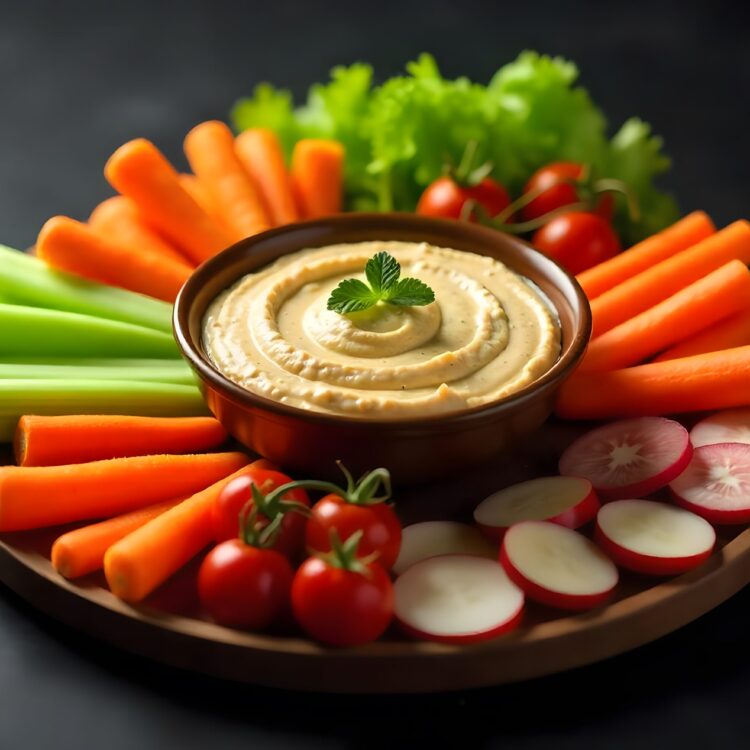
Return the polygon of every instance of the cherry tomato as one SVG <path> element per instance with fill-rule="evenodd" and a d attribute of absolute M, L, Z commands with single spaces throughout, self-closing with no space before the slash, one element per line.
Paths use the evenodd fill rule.
<path fill-rule="evenodd" d="M 245 544 L 239 537 L 221 543 L 212 549 L 203 561 L 198 574 L 198 589 L 202 604 L 214 620 L 220 624 L 257 630 L 265 628 L 277 621 L 289 608 L 290 592 L 294 574 L 289 562 L 285 556 L 272 549 L 263 549 Z"/>
<path fill-rule="evenodd" d="M 305 542 L 308 549 L 320 552 L 326 552 L 331 550 L 330 530 L 334 528 L 341 539 L 347 539 L 358 530 L 362 530 L 363 534 L 358 548 L 360 556 L 364 557 L 374 553 L 378 555 L 376 561 L 386 569 L 391 569 L 399 553 L 401 542 L 401 525 L 393 509 L 385 503 L 363 504 L 352 503 L 335 494 L 329 494 L 317 502 L 312 509 L 312 515 L 307 521 Z"/>
<path fill-rule="evenodd" d="M 298 570 L 293 580 L 291 594 L 293 613 L 298 623 L 311 637 L 325 644 L 342 647 L 364 644 L 377 639 L 389 625 L 393 612 L 393 591 L 391 581 L 385 570 L 376 563 L 369 563 L 362 572 L 335 566 L 321 558 L 311 557 L 306 560 Z"/>
<path fill-rule="evenodd" d="M 570 273 L 575 275 L 616 255 L 621 249 L 619 239 L 607 221 L 596 214 L 580 212 L 569 212 L 554 218 L 535 232 L 531 242 L 536 248 L 562 265 Z"/>
<path fill-rule="evenodd" d="M 555 162 L 542 167 L 533 174 L 523 189 L 524 194 L 539 190 L 544 191 L 521 209 L 521 214 L 524 221 L 530 221 L 559 208 L 576 203 L 581 200 L 575 187 L 564 180 L 579 180 L 585 171 L 583 165 L 572 162 Z M 605 218 L 611 220 L 614 208 L 614 201 L 610 192 L 600 195 L 595 212 Z"/>
<path fill-rule="evenodd" d="M 215 540 L 219 542 L 237 537 L 239 533 L 239 519 L 240 513 L 252 497 L 251 489 L 254 484 L 262 494 L 266 495 L 278 487 L 293 481 L 289 477 L 278 471 L 266 469 L 252 469 L 228 483 L 218 496 L 212 510 L 212 522 Z M 306 519 L 301 513 L 287 512 L 281 524 L 281 528 L 274 544 L 274 548 L 291 559 L 296 561 L 303 550 Z M 284 497 L 285 500 L 293 500 L 309 508 L 310 503 L 305 490 L 297 488 L 289 491 Z M 266 518 L 260 513 L 260 520 L 270 524 L 270 519 Z"/>
<path fill-rule="evenodd" d="M 473 201 L 482 206 L 490 217 L 494 217 L 506 208 L 511 202 L 508 192 L 501 184 L 490 178 L 485 178 L 475 186 L 462 186 L 447 175 L 432 182 L 423 193 L 418 203 L 417 213 L 422 215 L 443 218 L 459 219 L 463 217 L 464 206 L 467 201 Z M 476 211 L 471 211 L 469 221 L 477 221 Z"/>

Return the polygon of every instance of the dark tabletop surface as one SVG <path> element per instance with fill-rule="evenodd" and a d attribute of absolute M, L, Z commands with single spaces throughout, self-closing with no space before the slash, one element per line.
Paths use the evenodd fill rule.
<path fill-rule="evenodd" d="M 335 64 L 361 59 L 373 62 L 380 76 L 391 75 L 423 49 L 434 52 L 447 75 L 466 74 L 483 81 L 525 47 L 568 56 L 579 62 L 583 81 L 616 127 L 632 113 L 649 120 L 666 141 L 676 165 L 666 183 L 678 196 L 682 209 L 706 208 L 719 224 L 750 215 L 750 191 L 745 180 L 750 160 L 749 132 L 750 28 L 742 2 L 583 2 L 482 3 L 471 0 L 444 2 L 211 2 L 0 2 L 0 243 L 28 247 L 45 218 L 60 213 L 83 219 L 108 192 L 101 171 L 105 158 L 121 143 L 140 134 L 153 140 L 181 164 L 180 142 L 188 128 L 202 119 L 225 116 L 231 102 L 261 80 L 271 80 L 301 93 Z M 681 631 L 627 655 L 567 674 L 516 686 L 446 695 L 389 698 L 319 697 L 237 687 L 167 669 L 115 651 L 65 629 L 30 608 L 0 586 L 0 749 L 5 750 L 48 748 L 276 748 L 430 746 L 529 748 L 746 747 L 750 724 L 750 591 L 746 591 Z"/>

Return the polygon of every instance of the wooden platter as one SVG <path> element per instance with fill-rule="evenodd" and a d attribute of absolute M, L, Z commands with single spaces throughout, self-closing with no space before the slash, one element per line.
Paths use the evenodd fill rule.
<path fill-rule="evenodd" d="M 203 619 L 193 583 L 197 560 L 156 592 L 141 606 L 135 608 L 116 599 L 105 587 L 101 574 L 70 582 L 57 575 L 49 561 L 49 548 L 61 529 L 0 535 L 0 580 L 39 609 L 71 626 L 127 651 L 192 671 L 266 686 L 324 692 L 394 693 L 447 691 L 519 681 L 576 667 L 610 657 L 654 640 L 682 626 L 722 603 L 750 581 L 750 530 L 740 527 L 719 530 L 716 552 L 703 566 L 678 578 L 663 580 L 625 574 L 612 604 L 591 612 L 572 616 L 530 604 L 522 627 L 508 636 L 474 646 L 453 646 L 407 641 L 395 630 L 383 641 L 355 649 L 335 650 L 318 646 L 298 634 L 260 635 L 223 628 Z M 491 491 L 521 479 L 555 473 L 556 457 L 582 428 L 551 422 L 513 454 L 500 457 L 496 464 L 440 484 L 398 492 L 397 503 L 404 521 L 467 517 L 474 505 Z"/>

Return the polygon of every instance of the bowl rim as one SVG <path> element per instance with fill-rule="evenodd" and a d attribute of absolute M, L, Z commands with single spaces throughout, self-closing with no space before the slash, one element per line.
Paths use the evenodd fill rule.
<path fill-rule="evenodd" d="M 348 212 L 343 214 L 284 225 L 247 237 L 219 252 L 196 268 L 180 290 L 174 304 L 172 320 L 174 337 L 183 355 L 199 376 L 240 406 L 249 406 L 281 417 L 293 418 L 324 426 L 356 425 L 374 429 L 427 427 L 431 425 L 469 426 L 477 422 L 517 412 L 529 402 L 554 389 L 572 373 L 581 361 L 589 342 L 592 326 L 591 310 L 587 296 L 575 278 L 558 263 L 516 236 L 473 223 L 422 216 L 406 212 L 371 213 L 367 212 Z M 254 244 L 265 242 L 276 236 L 319 229 L 356 231 L 358 225 L 369 230 L 375 225 L 381 226 L 387 238 L 388 229 L 396 234 L 405 224 L 414 229 L 420 228 L 441 236 L 470 235 L 481 243 L 497 244 L 499 235 L 525 253 L 557 270 L 570 285 L 579 309 L 579 321 L 573 332 L 570 346 L 543 375 L 517 391 L 497 401 L 454 412 L 414 416 L 403 419 L 366 419 L 305 409 L 277 402 L 254 393 L 229 379 L 216 368 L 190 333 L 190 310 L 206 278 L 221 270 L 228 254 L 248 251 Z M 545 273 L 545 277 L 569 300 L 569 295 Z M 304 242 L 298 249 L 315 246 Z M 242 275 L 238 275 L 229 285 L 236 282 Z"/>

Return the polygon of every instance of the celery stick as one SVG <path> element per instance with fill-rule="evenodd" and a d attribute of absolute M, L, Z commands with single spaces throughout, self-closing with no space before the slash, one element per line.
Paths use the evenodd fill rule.
<path fill-rule="evenodd" d="M 72 380 L 68 381 L 15 379 L 11 380 L 0 380 L 0 441 L 11 440 L 18 419 L 25 414 L 50 415 L 89 414 L 122 414 L 142 416 L 196 416 L 209 414 L 197 387 L 177 384 L 123 381 Z"/>
<path fill-rule="evenodd" d="M 110 360 L 113 364 L 109 366 L 95 365 L 91 366 L 47 364 L 9 364 L 0 362 L 0 379 L 17 379 L 78 380 L 82 379 L 101 380 L 130 380 L 191 385 L 196 384 L 196 379 L 188 367 L 178 368 L 156 364 L 137 367 L 119 367 L 116 360 Z M 169 359 L 162 362 L 170 363 Z"/>
<path fill-rule="evenodd" d="M 37 365 L 75 366 L 84 367 L 116 367 L 125 369 L 157 366 L 163 368 L 169 368 L 177 372 L 189 371 L 190 367 L 183 359 L 135 358 L 107 357 L 73 357 L 34 355 L 18 356 L 2 355 L 2 362 L 6 364 L 13 364 L 30 366 Z"/>
<path fill-rule="evenodd" d="M 0 304 L 0 358 L 6 355 L 93 356 L 175 358 L 180 355 L 172 336 L 166 333 L 128 323 L 68 312 L 15 305 Z"/>
<path fill-rule="evenodd" d="M 70 311 L 130 323 L 165 332 L 171 333 L 172 306 L 162 301 L 143 295 L 87 280 L 71 274 L 51 269 L 42 260 L 19 251 L 0 245 L 0 297 L 19 304 Z"/>

